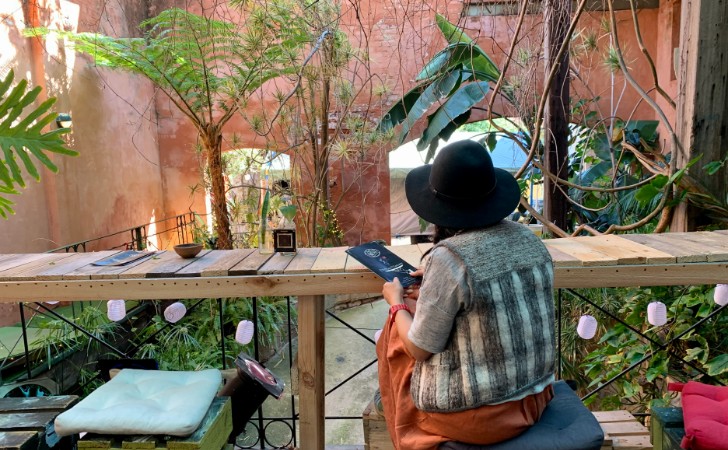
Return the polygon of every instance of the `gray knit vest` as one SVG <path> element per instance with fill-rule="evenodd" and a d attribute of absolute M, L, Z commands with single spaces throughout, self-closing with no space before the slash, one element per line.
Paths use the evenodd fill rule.
<path fill-rule="evenodd" d="M 437 244 L 448 249 L 461 259 L 466 268 L 471 295 L 470 303 L 458 311 L 446 350 L 422 362 L 417 362 L 412 375 L 411 392 L 415 406 L 420 410 L 436 412 L 453 412 L 474 408 L 482 405 L 500 403 L 518 398 L 538 384 L 546 382 L 554 373 L 556 363 L 553 288 L 553 267 L 550 255 L 541 241 L 525 225 L 504 221 L 487 229 L 456 235 Z"/>

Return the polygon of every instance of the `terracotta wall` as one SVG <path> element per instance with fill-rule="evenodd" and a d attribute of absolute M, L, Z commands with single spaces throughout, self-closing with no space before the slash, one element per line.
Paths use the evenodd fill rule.
<path fill-rule="evenodd" d="M 45 175 L 41 183 L 31 182 L 21 195 L 14 198 L 16 214 L 9 220 L 0 222 L 0 249 L 3 253 L 43 251 L 68 243 L 101 236 L 131 226 L 163 218 L 164 211 L 158 148 L 154 90 L 150 83 L 137 77 L 96 67 L 55 40 L 39 42 L 39 52 L 34 53 L 30 39 L 21 36 L 27 20 L 20 0 L 7 0 L 0 3 L 0 37 L 0 71 L 14 69 L 17 77 L 25 77 L 44 87 L 46 95 L 57 97 L 56 111 L 71 113 L 73 120 L 72 134 L 67 135 L 68 146 L 81 153 L 77 158 L 53 157 L 60 169 L 59 175 Z M 40 24 L 48 27 L 131 36 L 138 35 L 136 25 L 146 17 L 145 0 L 126 0 L 116 2 L 45 0 L 39 2 Z M 130 238 L 125 236 L 104 242 L 101 246 L 109 246 Z M 48 220 L 55 213 L 55 220 Z"/>
<path fill-rule="evenodd" d="M 61 244 L 97 236 L 125 227 L 186 212 L 205 210 L 204 195 L 189 195 L 200 179 L 196 150 L 197 133 L 166 97 L 155 95 L 152 86 L 143 79 L 94 67 L 87 60 L 51 43 L 44 43 L 42 66 L 49 94 L 59 96 L 59 110 L 71 112 L 75 121 L 69 144 L 82 153 L 78 158 L 59 159 L 61 173 L 53 178 L 54 190 L 33 182 L 16 201 L 17 216 L 0 224 L 0 248 L 4 251 L 39 251 L 54 247 L 51 238 Z M 362 96 L 362 107 L 371 108 L 373 114 L 392 105 L 403 92 L 414 86 L 413 80 L 420 67 L 445 45 L 433 21 L 436 10 L 462 25 L 500 65 L 512 34 L 515 17 L 461 17 L 463 1 L 362 0 L 343 4 L 343 24 L 353 42 L 368 51 L 371 86 L 385 86 L 383 97 Z M 45 0 L 41 4 L 43 24 L 121 36 L 137 36 L 137 23 L 169 6 L 199 8 L 197 1 L 146 2 L 141 0 L 122 0 L 117 2 Z M 349 244 L 368 239 L 389 237 L 388 222 L 379 218 L 388 216 L 388 167 L 381 151 L 368 151 L 373 167 L 341 210 L 341 221 Z M 600 108 L 607 116 L 612 109 L 620 117 L 655 118 L 654 114 L 628 86 L 623 93 L 624 79 L 618 72 L 613 80 L 600 63 L 608 41 L 602 37 L 593 56 L 578 63 L 590 86 L 589 94 L 575 81 L 575 89 L 586 96 L 601 96 Z M 0 24 L 0 68 L 13 67 L 26 77 L 32 73 L 32 53 L 27 39 L 20 36 L 24 23 L 20 0 L 7 0 L 0 5 L 4 20 Z M 663 8 L 639 12 L 644 41 L 661 71 L 672 64 L 673 29 L 675 0 L 663 0 Z M 628 11 L 618 13 L 623 47 L 632 68 L 643 67 Z M 225 128 L 227 143 L 235 133 L 240 147 L 262 147 L 265 143 L 238 117 Z M 528 18 L 527 28 L 532 31 L 521 43 L 538 51 L 540 15 Z M 260 109 L 271 112 L 276 106 L 264 95 L 249 105 L 250 112 Z M 602 13 L 588 13 L 579 25 L 599 27 Z M 644 86 L 651 86 L 650 72 L 640 69 L 632 73 Z M 343 163 L 333 160 L 335 183 L 346 184 L 339 169 Z M 57 225 L 49 226 L 49 211 L 57 210 Z M 534 81 L 543 79 L 543 73 L 532 73 Z M 217 2 L 204 0 L 205 9 Z"/>

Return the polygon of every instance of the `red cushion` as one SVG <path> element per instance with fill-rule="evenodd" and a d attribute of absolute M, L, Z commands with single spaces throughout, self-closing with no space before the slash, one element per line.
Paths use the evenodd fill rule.
<path fill-rule="evenodd" d="M 682 390 L 682 401 L 684 425 L 686 434 L 681 443 L 681 448 L 693 450 L 728 450 L 728 386 L 713 386 L 693 381 L 689 382 L 682 386 L 671 385 L 669 390 Z"/>

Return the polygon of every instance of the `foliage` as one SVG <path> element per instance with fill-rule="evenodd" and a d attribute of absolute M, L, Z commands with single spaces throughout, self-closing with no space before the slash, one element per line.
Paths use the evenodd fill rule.
<path fill-rule="evenodd" d="M 565 303 L 562 325 L 565 329 L 563 377 L 577 379 L 584 393 L 601 386 L 609 380 L 626 370 L 633 364 L 638 364 L 602 391 L 599 395 L 590 397 L 586 403 L 598 402 L 601 409 L 628 408 L 633 411 L 644 412 L 654 398 L 667 403 L 666 380 L 668 376 L 678 380 L 700 380 L 710 383 L 728 383 L 728 342 L 722 331 L 728 323 L 728 315 L 720 314 L 691 331 L 687 331 L 692 325 L 708 316 L 719 307 L 713 303 L 713 286 L 693 286 L 683 287 L 665 286 L 663 287 L 605 289 L 582 291 L 583 295 L 625 322 L 619 323 L 596 308 L 569 296 Z M 579 316 L 587 313 L 596 316 L 600 324 L 599 338 L 597 342 L 588 342 L 575 337 L 574 328 Z M 646 319 L 647 304 L 659 300 L 667 305 L 669 322 L 661 327 L 651 326 Z M 642 338 L 628 327 L 644 332 L 650 339 Z M 709 377 L 702 374 L 692 365 L 703 370 Z M 676 341 L 666 345 L 668 341 L 679 336 Z"/>
<path fill-rule="evenodd" d="M 31 156 L 54 173 L 58 172 L 58 168 L 49 157 L 48 152 L 75 157 L 78 153 L 66 147 L 60 136 L 68 132 L 68 129 L 58 129 L 50 131 L 43 130 L 56 119 L 57 114 L 49 112 L 56 99 L 50 98 L 34 108 L 33 105 L 42 88 L 38 86 L 28 90 L 27 80 L 22 79 L 13 88 L 14 74 L 12 69 L 0 82 L 0 149 L 2 153 L 0 160 L 0 216 L 5 219 L 13 213 L 12 202 L 6 196 L 19 194 L 15 186 L 23 188 L 26 186 L 22 169 L 17 160 L 21 161 L 26 174 L 39 182 L 40 174 Z"/>
<path fill-rule="evenodd" d="M 198 301 L 182 300 L 189 309 L 187 315 L 180 321 L 174 324 L 167 323 L 162 317 L 160 311 L 149 319 L 148 315 L 149 307 L 130 311 L 130 322 L 110 322 L 103 311 L 103 302 L 93 305 L 86 305 L 73 321 L 95 337 L 115 345 L 125 351 L 133 358 L 151 358 L 157 360 L 162 370 L 196 370 L 221 367 L 222 361 L 220 312 L 216 301 L 204 298 L 195 309 L 191 307 Z M 43 350 L 35 362 L 45 364 L 49 370 L 55 362 L 58 355 L 68 355 L 71 351 L 85 354 L 83 361 L 73 369 L 79 374 L 79 385 L 90 383 L 84 391 L 91 392 L 96 375 L 95 362 L 98 357 L 117 358 L 105 347 L 60 319 L 50 318 L 42 320 L 39 326 L 44 331 L 44 337 L 37 342 Z M 288 301 L 282 297 L 259 297 L 257 301 L 258 324 L 257 329 L 259 345 L 264 348 L 277 348 L 281 345 L 280 338 L 288 334 Z M 253 343 L 242 346 L 234 341 L 235 328 L 238 321 L 245 319 L 253 320 L 253 301 L 249 297 L 223 300 L 223 327 L 226 343 L 226 363 L 228 367 L 232 365 L 239 350 L 254 355 Z M 292 307 L 290 311 L 293 333 L 296 326 L 296 309 Z M 154 302 L 154 307 L 160 309 L 162 304 Z"/>
<path fill-rule="evenodd" d="M 73 43 L 76 50 L 92 56 L 97 65 L 139 74 L 151 80 L 189 120 L 197 130 L 207 165 L 218 248 L 232 248 L 232 240 L 222 168 L 222 140 L 223 127 L 245 104 L 253 93 L 269 80 L 282 75 L 296 73 L 296 68 L 290 64 L 290 57 L 304 42 L 296 33 L 297 29 L 289 26 L 285 9 L 259 7 L 247 12 L 244 31 L 239 30 L 235 24 L 194 14 L 175 7 L 139 24 L 145 35 L 139 38 L 118 38 L 89 33 L 55 32 Z M 47 34 L 48 30 L 32 30 L 37 34 Z"/>
<path fill-rule="evenodd" d="M 379 124 L 379 130 L 385 132 L 402 123 L 400 143 L 404 142 L 415 123 L 437 104 L 435 111 L 427 116 L 427 126 L 417 144 L 417 149 L 421 151 L 429 149 L 425 161 L 431 161 L 440 139 L 447 140 L 457 128 L 468 121 L 472 108 L 484 99 L 490 88 L 488 84 L 497 82 L 500 76 L 500 71 L 485 52 L 459 28 L 449 22 L 442 16 L 438 14 L 436 18 L 437 25 L 449 44 L 434 56 L 423 68 L 416 78 L 417 85 L 404 95 L 402 99 L 384 114 Z"/>

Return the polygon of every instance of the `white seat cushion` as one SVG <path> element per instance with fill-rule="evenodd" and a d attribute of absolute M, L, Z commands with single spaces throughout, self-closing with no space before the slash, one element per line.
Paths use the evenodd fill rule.
<path fill-rule="evenodd" d="M 221 375 L 219 370 L 211 369 L 200 371 L 170 371 L 123 369 L 118 375 L 97 389 L 71 409 L 57 416 L 55 423 L 56 434 L 63 436 L 83 432 L 106 434 L 160 434 L 178 436 L 188 436 L 196 430 L 204 417 L 221 383 Z"/>

